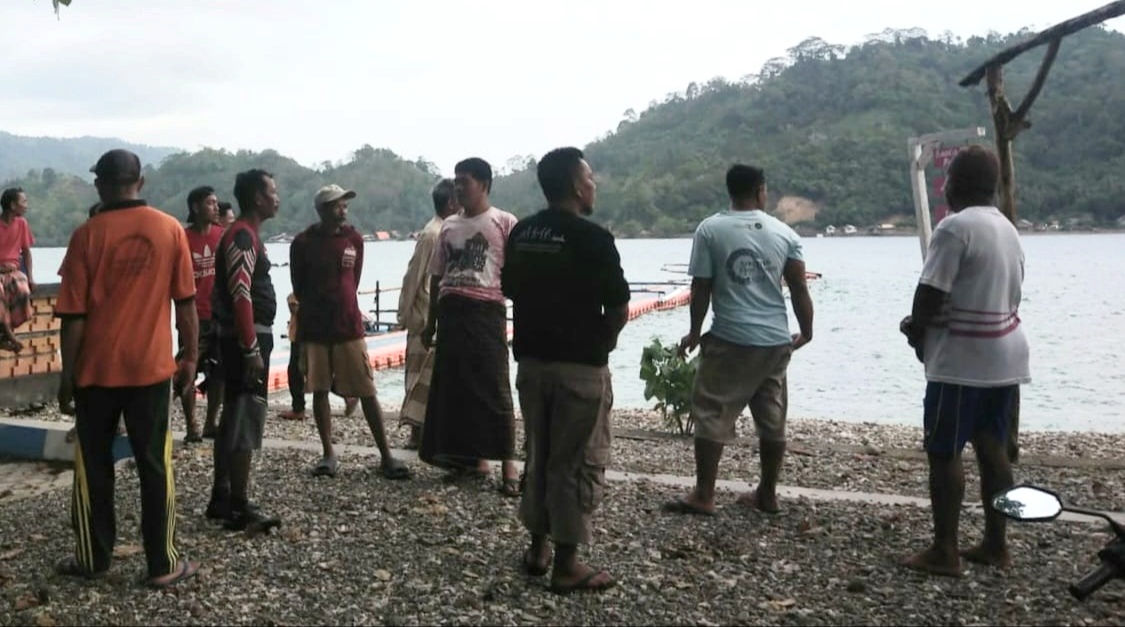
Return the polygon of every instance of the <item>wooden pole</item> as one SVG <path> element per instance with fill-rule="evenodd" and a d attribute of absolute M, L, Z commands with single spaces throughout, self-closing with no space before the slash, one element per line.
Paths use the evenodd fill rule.
<path fill-rule="evenodd" d="M 997 154 L 1000 164 L 999 208 L 1014 224 L 1017 218 L 1016 187 L 1012 143 L 1021 131 L 1030 127 L 1028 116 L 1031 106 L 1041 92 L 1064 37 L 1094 25 L 1125 14 L 1125 0 L 1118 0 L 1056 25 L 1023 42 L 1005 49 L 979 66 L 959 83 L 962 87 L 974 86 L 987 77 L 988 93 L 995 130 Z M 1029 50 L 1045 44 L 1049 46 L 1031 88 L 1017 109 L 1013 111 L 1005 94 L 1002 71 L 1004 65 Z M 1013 463 L 1018 461 L 1019 395 L 1018 391 L 1011 410 L 1009 425 L 1008 454 Z"/>

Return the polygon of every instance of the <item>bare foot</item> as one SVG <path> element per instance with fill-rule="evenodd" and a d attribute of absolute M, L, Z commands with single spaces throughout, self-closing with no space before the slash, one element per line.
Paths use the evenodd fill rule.
<path fill-rule="evenodd" d="M 683 497 L 678 497 L 665 503 L 662 507 L 663 512 L 682 514 L 693 514 L 705 516 L 715 516 L 715 506 L 714 501 L 708 502 L 701 501 L 694 491 Z"/>
<path fill-rule="evenodd" d="M 998 550 L 987 547 L 982 543 L 982 544 L 969 549 L 962 550 L 960 554 L 963 558 L 971 562 L 1006 569 L 1012 566 L 1011 556 L 1006 547 L 1002 548 Z"/>
<path fill-rule="evenodd" d="M 552 575 L 550 590 L 557 594 L 564 595 L 579 591 L 587 591 L 600 592 L 613 587 L 617 582 L 605 571 L 594 569 L 586 565 L 578 565 L 574 571 L 566 573 L 560 573 L 556 570 Z"/>
<path fill-rule="evenodd" d="M 546 542 L 542 542 L 538 546 L 534 543 L 525 550 L 522 557 L 522 565 L 523 569 L 528 575 L 536 577 L 546 575 L 550 568 L 551 551 Z"/>
<path fill-rule="evenodd" d="M 935 575 L 950 577 L 962 577 L 960 556 L 954 554 L 950 556 L 931 547 L 907 557 L 902 561 L 902 565 L 913 570 Z"/>
<path fill-rule="evenodd" d="M 744 493 L 736 499 L 736 503 L 743 506 L 753 508 L 768 514 L 776 514 L 780 512 L 780 508 L 777 500 L 776 495 L 767 498 L 756 490 Z"/>

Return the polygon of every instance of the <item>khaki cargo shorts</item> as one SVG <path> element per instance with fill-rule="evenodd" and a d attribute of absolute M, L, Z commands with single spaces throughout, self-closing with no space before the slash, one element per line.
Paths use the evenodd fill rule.
<path fill-rule="evenodd" d="M 301 369 L 306 377 L 306 391 L 314 393 L 334 392 L 340 396 L 362 398 L 375 396 L 375 388 L 372 369 L 365 339 L 361 338 L 350 341 L 330 344 L 301 341 Z"/>
<path fill-rule="evenodd" d="M 736 438 L 736 423 L 745 408 L 749 406 L 759 437 L 763 441 L 784 442 L 787 411 L 787 369 L 792 353 L 791 345 L 764 347 L 741 346 L 707 334 L 701 339 L 699 364 L 694 383 L 691 412 L 694 423 L 694 438 L 721 443 L 729 443 Z"/>

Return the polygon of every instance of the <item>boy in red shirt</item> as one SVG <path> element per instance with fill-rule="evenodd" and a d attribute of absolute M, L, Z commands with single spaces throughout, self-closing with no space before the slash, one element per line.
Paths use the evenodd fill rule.
<path fill-rule="evenodd" d="M 14 330 L 28 320 L 31 314 L 30 294 L 35 288 L 32 278 L 32 262 L 30 247 L 35 242 L 25 216 L 28 206 L 27 196 L 20 188 L 9 188 L 0 195 L 0 349 L 18 352 L 24 347 L 15 337 Z M 21 271 L 21 258 L 26 271 Z"/>
<path fill-rule="evenodd" d="M 195 416 L 196 395 L 193 391 L 182 395 L 182 404 L 187 428 L 186 443 L 201 442 L 203 437 L 215 437 L 217 416 L 223 394 L 223 382 L 221 377 L 213 377 L 214 370 L 218 363 L 212 326 L 211 297 L 215 281 L 215 255 L 224 230 L 218 225 L 220 219 L 219 202 L 214 189 L 208 185 L 192 189 L 187 198 L 188 214 L 185 230 L 191 254 L 196 292 L 195 305 L 199 321 L 198 353 L 199 357 L 199 372 L 207 376 L 209 384 L 204 392 L 207 398 L 207 409 L 205 426 L 201 434 Z M 180 355 L 184 352 L 184 342 L 180 337 Z"/>

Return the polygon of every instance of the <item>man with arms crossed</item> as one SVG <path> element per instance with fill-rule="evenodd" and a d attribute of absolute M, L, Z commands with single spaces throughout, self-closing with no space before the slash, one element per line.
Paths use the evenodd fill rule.
<path fill-rule="evenodd" d="M 577 561 L 577 546 L 591 542 L 591 517 L 603 497 L 611 447 L 612 380 L 606 364 L 628 317 L 629 286 L 624 277 L 613 236 L 603 228 L 583 218 L 592 214 L 597 193 L 592 172 L 580 149 L 569 147 L 548 152 L 537 165 L 537 176 L 549 208 L 519 222 L 510 233 L 502 276 L 504 294 L 514 301 L 514 355 L 519 364 L 516 383 L 527 432 L 527 481 L 519 512 L 532 540 L 523 558 L 523 567 L 530 575 L 546 574 L 550 560 L 549 537 L 556 547 L 550 589 L 563 594 L 579 590 L 603 590 L 615 584 L 609 574 Z"/>
<path fill-rule="evenodd" d="M 313 469 L 313 475 L 335 476 L 339 468 L 333 445 L 329 393 L 332 389 L 346 398 L 359 398 L 367 422 L 381 454 L 381 472 L 387 479 L 409 479 L 409 469 L 392 455 L 386 440 L 382 410 L 377 400 L 363 322 L 357 298 L 364 258 L 364 243 L 361 235 L 347 223 L 348 203 L 356 194 L 337 185 L 328 185 L 318 191 L 313 202 L 321 221 L 296 236 L 290 247 L 290 270 L 294 293 L 299 304 L 298 321 L 301 349 L 308 389 L 313 393 L 314 416 L 323 447 L 323 456 Z"/>
<path fill-rule="evenodd" d="M 758 488 L 739 497 L 738 502 L 767 513 L 779 512 L 776 489 L 786 447 L 785 428 L 787 413 L 787 369 L 792 352 L 812 340 L 813 306 L 806 282 L 800 237 L 787 225 L 766 213 L 767 187 L 762 169 L 736 163 L 725 175 L 731 208 L 705 219 L 696 230 L 688 273 L 692 275 L 691 328 L 679 346 L 684 355 L 700 345 L 700 358 L 693 389 L 691 412 L 695 426 L 696 488 L 689 494 L 665 505 L 666 511 L 711 515 L 715 513 L 715 488 L 718 466 L 725 445 L 735 438 L 736 420 L 748 405 L 760 440 L 761 474 Z M 782 283 L 787 282 L 801 333 L 790 336 Z M 715 309 L 710 333 L 701 337 L 702 322 L 711 303 Z"/>
<path fill-rule="evenodd" d="M 1024 257 L 1017 230 L 995 205 L 1000 166 L 993 152 L 977 145 L 960 152 L 950 165 L 945 191 L 951 213 L 935 228 L 913 302 L 912 313 L 900 326 L 924 364 L 927 382 L 924 404 L 924 444 L 929 459 L 934 538 L 932 546 L 905 559 L 906 567 L 939 575 L 961 576 L 961 556 L 973 562 L 1008 567 L 1011 561 L 1006 542 L 1006 524 L 1003 515 L 991 508 L 991 498 L 1014 483 L 1006 448 L 1009 408 L 1018 396 L 1019 385 L 1030 381 L 1028 342 L 1018 316 L 1024 273 Z M 986 516 L 983 543 L 959 554 L 958 528 L 964 488 L 961 454 L 966 442 L 972 442 L 981 472 L 981 495 Z"/>
<path fill-rule="evenodd" d="M 172 387 L 183 392 L 192 387 L 197 359 L 198 323 L 194 301 L 195 287 L 187 239 L 181 223 L 138 198 L 144 183 L 139 157 L 123 149 L 106 152 L 92 169 L 102 207 L 96 218 L 81 224 L 72 235 L 60 270 L 61 284 L 55 315 L 62 319 L 61 340 L 62 371 L 58 399 L 60 407 L 68 409 L 74 400 L 76 437 L 72 519 L 76 540 L 75 554 L 56 565 L 60 574 L 90 578 L 102 577 L 110 568 L 116 536 L 114 509 L 115 466 L 112 450 L 119 420 L 123 414 L 140 481 L 142 515 L 141 526 L 149 586 L 162 589 L 194 576 L 199 566 L 182 558 L 175 545 L 176 513 L 171 433 L 169 428 Z M 177 327 L 184 342 L 184 352 L 178 364 L 173 358 L 170 318 L 173 300 Z"/>
<path fill-rule="evenodd" d="M 431 193 L 436 215 L 427 223 L 417 238 L 415 248 L 402 283 L 398 308 L 397 320 L 407 331 L 406 375 L 404 400 L 400 414 L 401 423 L 410 426 L 410 435 L 406 449 L 417 449 L 420 444 L 433 369 L 433 351 L 422 345 L 421 336 L 426 326 L 430 299 L 430 279 L 429 268 L 443 220 L 460 212 L 452 179 L 444 179 L 435 185 Z"/>

